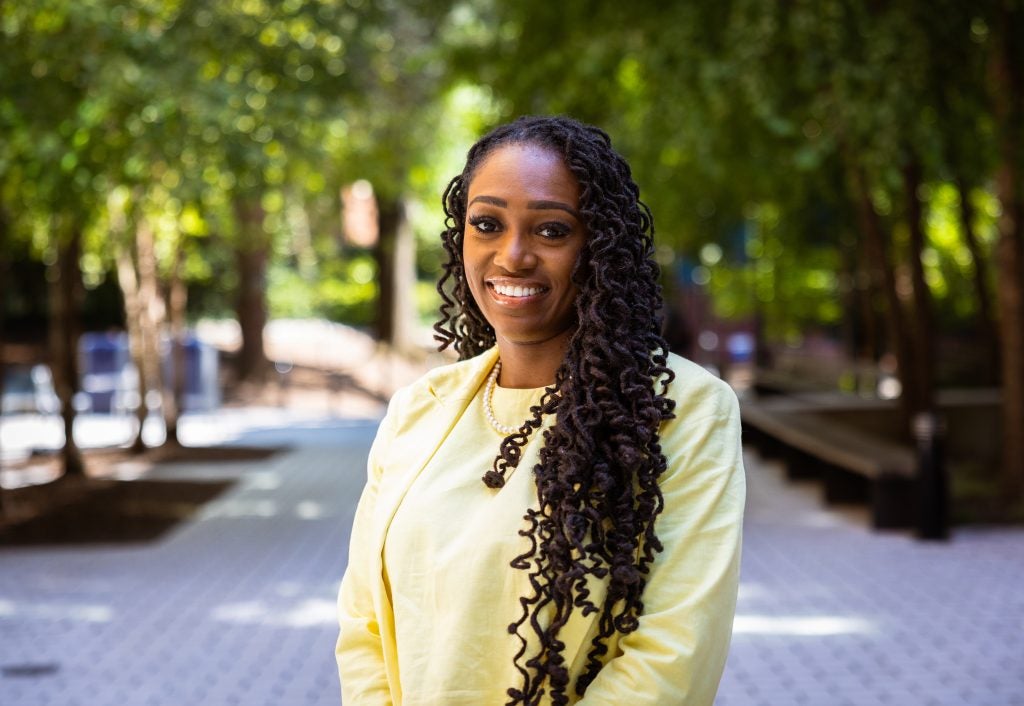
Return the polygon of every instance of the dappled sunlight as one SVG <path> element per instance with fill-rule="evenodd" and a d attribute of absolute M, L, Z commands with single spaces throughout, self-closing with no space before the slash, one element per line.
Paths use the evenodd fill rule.
<path fill-rule="evenodd" d="M 227 518 L 250 518 L 254 517 L 270 519 L 278 515 L 280 511 L 277 503 L 273 500 L 257 498 L 234 497 L 211 503 L 201 519 Z"/>
<path fill-rule="evenodd" d="M 266 616 L 268 612 L 266 607 L 261 601 L 246 601 L 219 605 L 211 613 L 212 618 L 219 621 L 238 623 L 248 623 L 261 622 Z"/>
<path fill-rule="evenodd" d="M 301 519 L 310 520 L 320 519 L 328 514 L 325 507 L 322 503 L 311 501 L 302 501 L 296 505 L 295 510 L 296 515 Z"/>
<path fill-rule="evenodd" d="M 0 621 L 7 619 L 67 620 L 79 622 L 100 623 L 110 622 L 114 616 L 113 608 L 105 605 L 73 603 L 18 601 L 0 598 Z"/>
<path fill-rule="evenodd" d="M 257 518 L 272 519 L 282 515 L 292 514 L 296 517 L 303 520 L 317 520 L 334 514 L 322 503 L 310 500 L 306 500 L 296 503 L 290 511 L 284 508 L 276 501 L 265 498 L 234 497 L 212 503 L 203 514 L 203 519 L 222 519 Z"/>
<path fill-rule="evenodd" d="M 858 634 L 863 635 L 878 632 L 877 626 L 871 621 L 861 618 L 825 615 L 811 616 L 783 616 L 739 614 L 735 617 L 733 630 L 735 635 L 754 635 L 799 636 L 815 637 Z"/>
<path fill-rule="evenodd" d="M 763 585 L 754 583 L 746 582 L 741 580 L 738 590 L 738 601 L 742 602 L 757 599 L 768 596 L 771 592 Z"/>
<path fill-rule="evenodd" d="M 378 423 L 372 416 L 342 417 L 317 411 L 307 411 L 267 407 L 250 407 L 245 409 L 224 408 L 208 413 L 185 413 L 179 419 L 178 437 L 182 445 L 188 447 L 201 447 L 242 444 L 259 446 L 280 445 L 297 432 L 303 432 L 311 439 L 330 439 L 331 435 L 357 433 Z M 27 460 L 35 450 L 57 450 L 61 448 L 64 438 L 61 418 L 57 415 L 21 414 L 5 414 L 0 421 L 0 460 L 4 465 Z M 75 439 L 80 449 L 91 449 L 123 446 L 133 441 L 136 425 L 134 418 L 126 415 L 78 414 L 75 421 Z M 143 438 L 148 447 L 159 446 L 165 439 L 164 422 L 157 414 L 151 414 L 145 424 Z M 39 481 L 52 479 L 48 476 Z"/>
<path fill-rule="evenodd" d="M 755 635 L 809 637 L 819 637 L 845 635 L 866 635 L 878 633 L 879 629 L 875 621 L 860 617 L 823 614 L 813 615 L 793 615 L 743 612 L 741 607 L 734 620 L 733 631 L 735 635 Z M 762 584 L 750 582 L 740 582 L 738 599 L 742 607 L 744 603 L 772 600 L 776 591 Z"/>
<path fill-rule="evenodd" d="M 279 488 L 281 484 L 281 478 L 279 474 L 272 472 L 261 472 L 251 474 L 248 478 L 248 485 L 250 489 L 271 491 Z"/>
<path fill-rule="evenodd" d="M 306 628 L 327 625 L 333 625 L 336 621 L 336 607 L 334 601 L 321 598 L 306 598 L 290 604 L 272 604 L 266 601 L 254 600 L 223 604 L 214 608 L 211 612 L 211 617 L 217 621 L 240 624 L 255 624 L 279 627 Z"/>

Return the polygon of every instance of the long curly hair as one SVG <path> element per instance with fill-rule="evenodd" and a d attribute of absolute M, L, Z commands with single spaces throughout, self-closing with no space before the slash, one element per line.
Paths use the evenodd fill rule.
<path fill-rule="evenodd" d="M 576 325 L 555 378 L 520 429 L 502 440 L 495 463 L 482 479 L 489 487 L 502 487 L 506 473 L 516 467 L 531 433 L 541 427 L 544 415 L 555 415 L 555 423 L 543 432 L 543 444 L 534 473 L 539 504 L 525 514 L 528 549 L 510 563 L 512 568 L 527 572 L 531 593 L 520 598 L 521 614 L 508 628 L 521 642 L 514 661 L 522 682 L 508 689 L 508 706 L 538 704 L 547 691 L 554 705 L 567 704 L 570 677 L 559 635 L 574 610 L 599 615 L 597 634 L 590 645 L 586 666 L 574 685 L 577 695 L 583 695 L 604 664 L 610 636 L 635 631 L 643 608 L 643 593 L 651 563 L 662 548 L 654 525 L 664 503 L 657 479 L 667 469 L 657 433 L 661 422 L 672 417 L 674 404 L 665 393 L 674 376 L 667 365 L 667 345 L 661 334 L 661 293 L 653 250 L 653 221 L 625 160 L 613 150 L 607 133 L 566 117 L 525 117 L 492 130 L 469 150 L 464 171 L 450 181 L 443 197 L 447 227 L 441 235 L 448 259 L 438 285 L 441 318 L 434 328 L 442 350 L 452 344 L 463 361 L 495 346 L 495 334 L 473 298 L 466 280 L 462 254 L 469 185 L 479 165 L 495 150 L 508 144 L 530 144 L 559 154 L 581 185 L 580 213 L 588 235 L 571 275 L 579 291 L 575 303 Z M 608 589 L 601 605 L 592 600 L 586 583 L 590 577 L 603 581 Z M 539 638 L 536 654 L 528 654 L 527 627 Z"/>

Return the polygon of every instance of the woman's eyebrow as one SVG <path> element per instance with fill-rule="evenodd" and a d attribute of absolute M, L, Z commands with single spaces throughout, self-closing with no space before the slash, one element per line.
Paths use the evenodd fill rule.
<path fill-rule="evenodd" d="M 479 195 L 472 199 L 469 203 L 470 206 L 474 203 L 479 202 L 487 203 L 504 208 L 507 207 L 507 201 L 503 199 L 495 197 L 483 195 Z"/>
<path fill-rule="evenodd" d="M 533 210 L 550 210 L 548 209 L 562 210 L 574 216 L 578 220 L 582 220 L 577 210 L 565 203 L 556 201 L 546 200 L 528 201 L 527 208 Z M 484 195 L 478 195 L 471 200 L 468 205 L 478 202 L 486 203 L 503 208 L 507 208 L 508 202 L 504 199 L 492 196 Z"/>
<path fill-rule="evenodd" d="M 580 220 L 580 215 L 577 210 L 565 203 L 556 201 L 542 200 L 538 201 L 531 201 L 527 203 L 527 208 L 538 210 L 546 210 L 553 209 L 566 211 L 579 220 Z"/>

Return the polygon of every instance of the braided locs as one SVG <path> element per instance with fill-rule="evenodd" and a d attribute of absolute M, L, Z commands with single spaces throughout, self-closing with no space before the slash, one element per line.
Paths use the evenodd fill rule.
<path fill-rule="evenodd" d="M 566 704 L 570 678 L 559 635 L 574 610 L 598 615 L 598 631 L 589 649 L 586 665 L 574 688 L 581 696 L 604 665 L 608 637 L 635 630 L 643 610 L 642 594 L 654 555 L 663 549 L 653 525 L 664 504 L 657 480 L 667 467 L 657 432 L 662 421 L 672 417 L 674 404 L 665 394 L 673 375 L 667 366 L 667 346 L 660 333 L 661 294 L 653 254 L 653 222 L 624 159 L 614 151 L 605 132 L 564 117 L 526 117 L 495 129 L 470 148 L 464 170 L 449 183 L 443 198 L 447 220 L 442 237 L 448 260 L 437 288 L 442 298 L 440 321 L 434 326 L 442 350 L 452 344 L 463 361 L 495 345 L 495 335 L 469 291 L 462 256 L 468 188 L 476 169 L 493 150 L 509 144 L 531 144 L 559 154 L 582 188 L 579 209 L 588 235 L 571 277 L 579 292 L 574 305 L 577 323 L 554 381 L 519 431 L 505 438 L 485 483 L 500 488 L 507 470 L 516 467 L 532 431 L 541 427 L 543 414 L 555 415 L 556 422 L 543 433 L 544 444 L 533 471 L 540 503 L 525 514 L 528 549 L 510 563 L 513 568 L 527 572 L 531 592 L 520 598 L 521 615 L 509 628 L 521 644 L 514 661 L 522 683 L 508 690 L 509 704 L 537 705 L 547 690 L 553 704 Z M 602 604 L 591 599 L 587 578 L 603 581 L 608 590 Z M 539 640 L 535 654 L 528 654 L 527 624 Z"/>

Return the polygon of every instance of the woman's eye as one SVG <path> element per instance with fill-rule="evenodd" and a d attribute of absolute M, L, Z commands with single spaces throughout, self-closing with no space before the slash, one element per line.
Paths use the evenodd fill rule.
<path fill-rule="evenodd" d="M 498 224 L 492 219 L 484 217 L 471 217 L 468 221 L 471 226 L 480 233 L 493 233 L 499 230 Z"/>
<path fill-rule="evenodd" d="M 564 224 L 556 223 L 549 223 L 541 226 L 538 232 L 543 238 L 556 239 L 567 236 L 571 232 L 571 228 Z"/>

